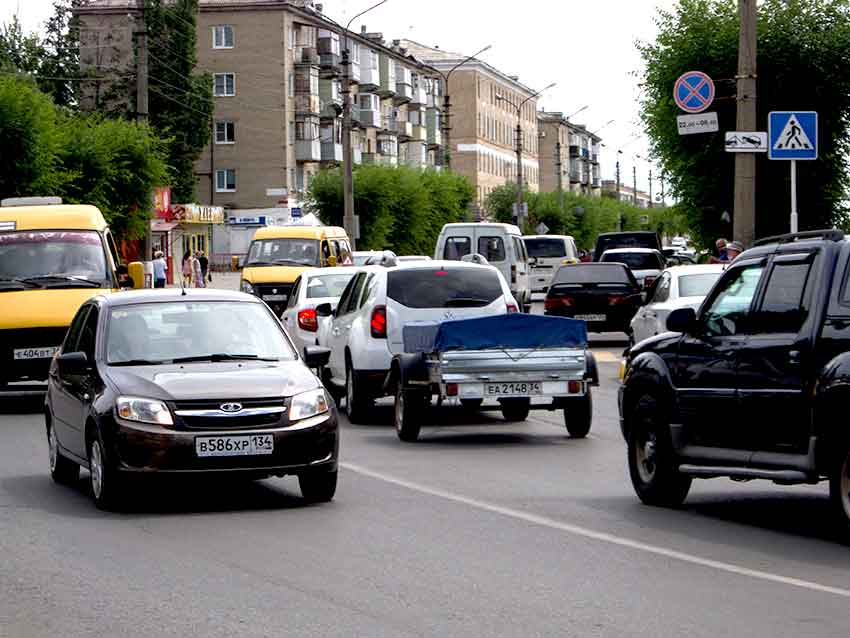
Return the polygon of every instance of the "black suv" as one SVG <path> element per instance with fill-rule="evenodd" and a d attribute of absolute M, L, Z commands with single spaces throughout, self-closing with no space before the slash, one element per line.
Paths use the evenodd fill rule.
<path fill-rule="evenodd" d="M 722 275 L 697 313 L 691 309 L 676 310 L 668 317 L 668 332 L 640 343 L 629 351 L 619 401 L 622 430 L 628 444 L 628 460 L 633 487 L 644 504 L 675 506 L 684 502 L 693 478 L 767 479 L 779 484 L 813 484 L 828 478 L 834 510 L 842 527 L 850 532 L 850 429 L 845 422 L 850 395 L 850 241 L 839 231 L 817 231 L 765 239 L 738 257 Z"/>

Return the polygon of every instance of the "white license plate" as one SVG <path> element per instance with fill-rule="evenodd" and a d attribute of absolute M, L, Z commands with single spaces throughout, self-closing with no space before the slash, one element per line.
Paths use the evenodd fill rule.
<path fill-rule="evenodd" d="M 286 295 L 281 295 L 265 295 L 262 297 L 264 301 L 286 301 L 289 297 Z"/>
<path fill-rule="evenodd" d="M 220 457 L 270 455 L 274 450 L 274 435 L 267 434 L 265 435 L 230 436 L 195 437 L 196 453 L 198 457 Z"/>
<path fill-rule="evenodd" d="M 16 360 L 41 359 L 51 358 L 59 348 L 55 346 L 51 347 L 39 347 L 33 348 L 13 349 L 13 358 Z"/>
<path fill-rule="evenodd" d="M 606 315 L 602 314 L 580 314 L 574 316 L 575 319 L 594 322 L 603 322 L 607 319 Z"/>
<path fill-rule="evenodd" d="M 517 383 L 501 383 L 485 384 L 485 395 L 497 397 L 516 396 L 525 396 L 538 395 L 542 394 L 542 382 L 519 382 Z"/>

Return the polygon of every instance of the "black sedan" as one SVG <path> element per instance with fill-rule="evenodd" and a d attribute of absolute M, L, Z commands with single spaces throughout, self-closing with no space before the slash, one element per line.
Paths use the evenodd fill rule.
<path fill-rule="evenodd" d="M 325 365 L 330 351 L 312 347 L 299 354 L 277 319 L 260 299 L 238 292 L 175 290 L 127 292 L 97 297 L 81 306 L 50 369 L 45 411 L 51 475 L 57 483 L 76 483 L 81 465 L 90 471 L 92 495 L 98 508 L 118 508 L 127 478 L 150 473 L 194 474 L 212 472 L 256 478 L 297 475 L 304 498 L 313 502 L 332 500 L 337 484 L 338 432 L 336 409 L 311 369 Z"/>
<path fill-rule="evenodd" d="M 581 263 L 561 266 L 554 276 L 544 302 L 544 311 L 546 315 L 569 317 L 585 321 L 589 332 L 629 332 L 631 321 L 642 303 L 641 289 L 628 267 L 619 263 Z"/>

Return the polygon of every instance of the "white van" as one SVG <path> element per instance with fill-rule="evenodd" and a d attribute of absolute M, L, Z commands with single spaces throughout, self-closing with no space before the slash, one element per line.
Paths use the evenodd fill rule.
<path fill-rule="evenodd" d="M 561 265 L 578 263 L 579 259 L 577 248 L 573 236 L 548 235 L 524 236 L 523 238 L 530 261 L 531 292 L 547 292 L 553 275 Z"/>
<path fill-rule="evenodd" d="M 514 225 L 498 223 L 453 223 L 444 225 L 437 242 L 434 259 L 458 261 L 468 254 L 480 254 L 486 259 L 488 264 L 498 268 L 508 283 L 512 294 L 525 312 L 529 312 L 531 307 L 531 291 L 529 274 L 528 254 L 519 228 Z"/>

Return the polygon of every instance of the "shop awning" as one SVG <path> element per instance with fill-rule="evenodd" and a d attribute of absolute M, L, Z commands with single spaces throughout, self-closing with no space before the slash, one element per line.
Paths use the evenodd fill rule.
<path fill-rule="evenodd" d="M 180 224 L 159 219 L 155 219 L 151 221 L 151 231 L 156 232 L 167 232 L 172 230 Z"/>

